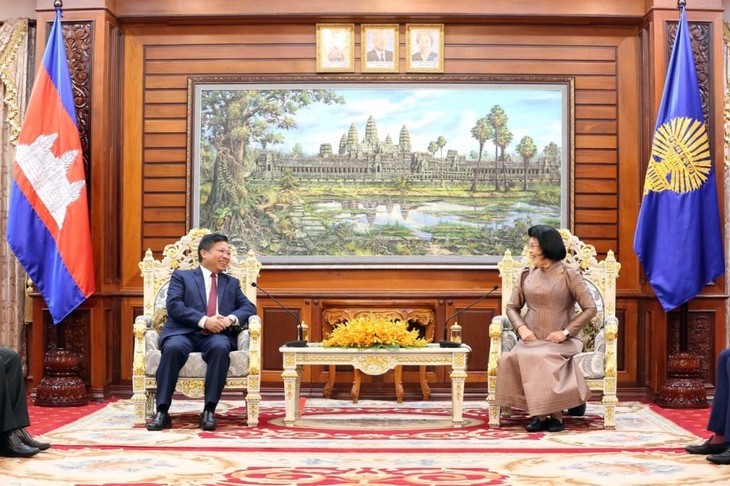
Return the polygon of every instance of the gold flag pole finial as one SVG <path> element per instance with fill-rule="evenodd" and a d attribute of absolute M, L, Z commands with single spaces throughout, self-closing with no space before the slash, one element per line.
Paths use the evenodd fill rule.
<path fill-rule="evenodd" d="M 677 8 L 680 9 L 685 8 L 687 3 L 686 0 L 678 0 L 677 3 Z"/>
<path fill-rule="evenodd" d="M 58 9 L 62 9 L 63 5 L 63 1 L 61 0 L 54 0 L 54 4 L 53 2 L 54 8 Z"/>

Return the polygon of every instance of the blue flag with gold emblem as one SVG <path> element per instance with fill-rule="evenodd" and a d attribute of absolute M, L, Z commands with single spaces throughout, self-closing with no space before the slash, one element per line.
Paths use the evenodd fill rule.
<path fill-rule="evenodd" d="M 681 7 L 680 18 L 654 134 L 651 157 L 648 165 L 634 243 L 634 249 L 665 312 L 675 308 L 696 296 L 709 283 L 724 273 L 724 259 L 715 175 L 712 163 L 708 133 L 704 119 L 688 24 L 685 9 Z"/>

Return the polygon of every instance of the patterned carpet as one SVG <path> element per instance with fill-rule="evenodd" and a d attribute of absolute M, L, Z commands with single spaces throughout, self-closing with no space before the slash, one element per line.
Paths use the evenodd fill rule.
<path fill-rule="evenodd" d="M 616 431 L 602 430 L 601 405 L 590 403 L 586 417 L 566 418 L 566 432 L 528 434 L 524 430 L 527 418 L 520 414 L 504 420 L 500 429 L 488 429 L 484 401 L 466 402 L 464 415 L 467 423 L 463 428 L 451 428 L 448 402 L 409 402 L 399 405 L 389 401 L 365 401 L 355 405 L 347 401 L 312 399 L 305 401 L 302 417 L 294 427 L 283 427 L 284 402 L 263 402 L 260 427 L 246 428 L 244 402 L 226 401 L 219 405 L 219 429 L 213 432 L 203 432 L 196 427 L 201 402 L 182 400 L 173 402 L 173 429 L 154 433 L 133 425 L 133 409 L 130 402 L 121 400 L 68 409 L 32 407 L 33 432 L 54 443 L 52 448 L 31 459 L 0 458 L 3 485 L 294 485 L 607 485 L 686 485 L 727 485 L 730 469 L 682 452 L 682 447 L 703 437 L 708 410 L 666 410 L 635 402 L 621 403 L 616 412 Z"/>

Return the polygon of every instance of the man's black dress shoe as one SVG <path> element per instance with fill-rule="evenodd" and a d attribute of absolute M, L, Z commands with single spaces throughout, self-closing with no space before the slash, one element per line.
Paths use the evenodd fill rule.
<path fill-rule="evenodd" d="M 686 451 L 691 454 L 707 455 L 716 454 L 720 454 L 726 451 L 730 448 L 730 444 L 726 443 L 712 444 L 710 442 L 710 438 L 702 444 L 698 445 L 689 445 L 684 447 Z"/>
<path fill-rule="evenodd" d="M 147 430 L 152 431 L 159 431 L 164 429 L 171 428 L 172 424 L 171 417 L 167 412 L 157 412 L 154 416 L 146 425 Z"/>
<path fill-rule="evenodd" d="M 216 429 L 217 425 L 215 417 L 214 412 L 205 410 L 200 414 L 200 422 L 199 424 L 201 429 L 207 431 L 212 431 Z"/>
<path fill-rule="evenodd" d="M 548 429 L 548 425 L 550 420 L 547 418 L 542 420 L 538 417 L 534 417 L 532 421 L 526 426 L 526 432 L 536 432 L 543 431 Z"/>
<path fill-rule="evenodd" d="M 6 457 L 32 457 L 40 452 L 39 448 L 29 446 L 22 442 L 18 436 L 14 433 L 8 433 L 2 440 L 2 445 L 0 448 L 0 455 Z"/>
<path fill-rule="evenodd" d="M 42 451 L 49 449 L 52 445 L 50 443 L 38 441 L 31 436 L 24 428 L 17 428 L 13 433 L 18 436 L 21 441 L 28 446 L 36 448 Z"/>
<path fill-rule="evenodd" d="M 563 422 L 559 420 L 554 418 L 550 418 L 548 423 L 548 427 L 547 428 L 549 432 L 559 432 L 564 431 L 565 427 Z"/>
<path fill-rule="evenodd" d="M 572 416 L 584 416 L 586 411 L 586 403 L 581 404 L 581 405 L 571 408 L 567 410 L 567 415 Z"/>
<path fill-rule="evenodd" d="M 719 465 L 730 465 L 730 449 L 729 449 L 721 453 L 708 455 L 706 459 L 709 461 Z"/>

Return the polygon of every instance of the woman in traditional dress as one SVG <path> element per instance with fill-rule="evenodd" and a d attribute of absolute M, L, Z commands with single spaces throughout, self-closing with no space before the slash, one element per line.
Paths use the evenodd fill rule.
<path fill-rule="evenodd" d="M 596 305 L 580 272 L 562 263 L 567 253 L 561 235 L 555 228 L 544 225 L 529 227 L 529 253 L 534 266 L 526 267 L 516 284 L 507 307 L 507 316 L 520 338 L 516 346 L 501 356 L 498 364 L 496 398 L 497 404 L 526 410 L 532 419 L 525 429 L 529 432 L 545 431 L 556 432 L 564 430 L 563 410 L 582 406 L 591 394 L 580 369 L 573 363 L 572 356 L 582 351 L 582 340 L 578 337 L 581 330 L 597 313 Z M 575 303 L 580 306 L 582 312 L 576 314 Z M 526 314 L 521 315 L 522 308 L 526 306 Z"/>

